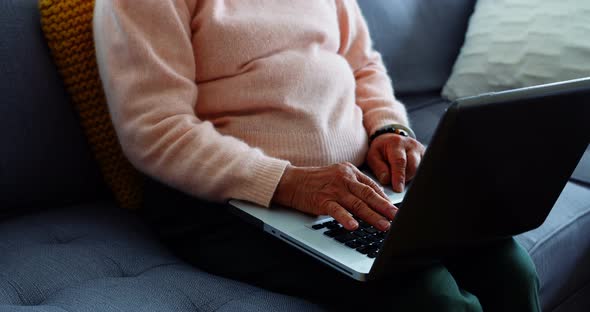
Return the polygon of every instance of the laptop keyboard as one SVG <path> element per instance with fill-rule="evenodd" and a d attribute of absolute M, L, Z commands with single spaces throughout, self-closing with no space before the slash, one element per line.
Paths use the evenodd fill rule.
<path fill-rule="evenodd" d="M 362 220 L 356 219 L 360 226 L 354 231 L 349 231 L 342 227 L 338 222 L 334 220 L 316 224 L 312 226 L 312 229 L 320 231 L 319 230 L 325 229 L 323 234 L 341 243 L 350 248 L 354 249 L 358 252 L 367 256 L 370 258 L 374 258 L 377 256 L 380 249 L 387 234 L 387 232 L 382 232 Z"/>

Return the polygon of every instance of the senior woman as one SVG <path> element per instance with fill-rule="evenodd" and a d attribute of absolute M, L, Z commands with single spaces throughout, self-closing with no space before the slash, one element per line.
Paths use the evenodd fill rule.
<path fill-rule="evenodd" d="M 351 214 L 385 231 L 398 209 L 388 201 L 380 186 L 355 168 L 365 162 L 382 183 L 400 192 L 413 176 L 424 152 L 424 147 L 412 137 L 403 135 L 411 132 L 404 107 L 395 97 L 380 55 L 373 50 L 367 27 L 357 3 L 350 0 L 278 1 L 267 0 L 96 0 L 94 28 L 99 68 L 113 122 L 125 154 L 134 165 L 148 176 L 186 195 L 174 194 L 179 199 L 147 200 L 147 208 L 166 242 L 182 257 L 208 271 L 276 291 L 309 299 L 332 308 L 342 308 L 374 306 L 388 310 L 487 311 L 538 311 L 537 282 L 535 270 L 527 254 L 511 239 L 467 251 L 461 258 L 406 273 L 381 282 L 361 283 L 349 279 L 244 224 L 226 212 L 220 203 L 232 198 L 250 201 L 266 207 L 274 203 L 309 213 L 330 215 L 351 231 L 359 226 Z"/>

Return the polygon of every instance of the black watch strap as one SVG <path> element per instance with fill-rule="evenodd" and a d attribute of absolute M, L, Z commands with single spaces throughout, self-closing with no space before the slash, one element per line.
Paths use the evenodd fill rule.
<path fill-rule="evenodd" d="M 369 146 L 375 138 L 379 136 L 384 134 L 389 133 L 400 135 L 406 137 L 410 137 L 415 138 L 415 135 L 412 130 L 404 126 L 400 125 L 390 125 L 383 127 L 374 132 L 369 138 Z"/>

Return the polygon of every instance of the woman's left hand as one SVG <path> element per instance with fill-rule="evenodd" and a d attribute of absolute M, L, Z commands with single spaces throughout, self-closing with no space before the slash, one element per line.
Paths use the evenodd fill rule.
<path fill-rule="evenodd" d="M 376 137 L 372 142 L 369 148 L 366 161 L 373 172 L 380 182 L 384 185 L 391 184 L 395 192 L 403 192 L 405 183 L 414 177 L 417 168 L 424 154 L 425 148 L 421 143 L 411 137 L 407 137 L 396 134 L 387 133 Z"/>

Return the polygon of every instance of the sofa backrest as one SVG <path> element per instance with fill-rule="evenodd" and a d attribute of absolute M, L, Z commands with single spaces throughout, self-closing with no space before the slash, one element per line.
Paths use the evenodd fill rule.
<path fill-rule="evenodd" d="M 4 0 L 0 12 L 0 85 L 0 215 L 20 209 L 41 209 L 46 207 L 63 205 L 97 198 L 106 194 L 99 172 L 57 71 L 51 60 L 50 55 L 41 31 L 37 0 Z"/>
<path fill-rule="evenodd" d="M 476 0 L 357 0 L 368 23 L 375 48 L 380 52 L 391 76 L 397 94 L 401 96 L 416 93 L 421 93 L 441 90 L 449 76 L 456 58 L 463 43 L 468 21 L 475 4 Z"/>

